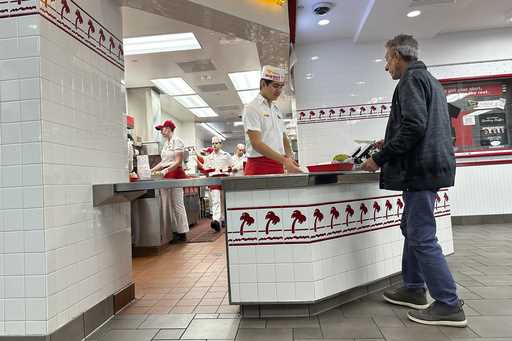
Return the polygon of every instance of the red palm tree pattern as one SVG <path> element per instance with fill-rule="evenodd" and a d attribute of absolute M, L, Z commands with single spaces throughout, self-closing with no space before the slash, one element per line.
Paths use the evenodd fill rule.
<path fill-rule="evenodd" d="M 122 58 L 121 57 L 123 54 L 123 48 L 120 42 L 118 45 L 118 58 Z"/>
<path fill-rule="evenodd" d="M 447 193 L 445 192 L 443 196 L 444 201 L 443 203 L 443 207 L 446 208 L 447 206 L 448 201 L 449 203 L 449 197 Z"/>
<path fill-rule="evenodd" d="M 362 116 L 363 112 L 366 112 L 366 107 L 362 106 L 361 108 L 360 106 L 360 113 Z"/>
<path fill-rule="evenodd" d="M 70 13 L 70 9 L 68 4 L 67 1 L 68 0 L 61 0 L 62 7 L 61 9 L 60 16 L 61 14 L 61 19 L 63 19 L 64 11 L 67 15 L 68 14 Z"/>
<path fill-rule="evenodd" d="M 320 110 L 319 113 L 319 118 L 323 118 L 321 117 L 325 115 L 325 111 L 324 110 Z"/>
<path fill-rule="evenodd" d="M 342 108 L 340 108 L 339 113 L 339 117 L 340 117 L 347 112 Z"/>
<path fill-rule="evenodd" d="M 441 201 L 441 199 L 438 193 L 436 193 L 435 198 L 435 209 L 439 208 L 438 207 L 438 205 Z"/>
<path fill-rule="evenodd" d="M 363 215 L 366 215 L 368 211 L 368 209 L 364 203 L 361 203 L 360 208 L 360 222 L 362 225 L 363 221 Z"/>
<path fill-rule="evenodd" d="M 375 223 L 376 220 L 376 213 L 380 212 L 381 208 L 377 201 L 376 200 L 373 204 L 373 219 Z"/>
<path fill-rule="evenodd" d="M 385 105 L 381 105 L 380 109 L 380 113 L 383 113 L 383 111 L 387 110 L 387 106 Z"/>
<path fill-rule="evenodd" d="M 373 104 L 370 108 L 370 114 L 374 113 L 377 109 Z"/>
<path fill-rule="evenodd" d="M 331 216 L 330 225 L 331 229 L 333 229 L 334 225 L 333 226 L 334 219 L 338 219 L 340 215 L 339 211 L 333 206 L 330 211 Z"/>
<path fill-rule="evenodd" d="M 291 230 L 292 234 L 295 234 L 295 229 L 297 221 L 298 222 L 301 224 L 305 222 L 306 220 L 306 216 L 305 216 L 298 210 L 294 210 L 291 216 L 292 220 L 293 219 Z"/>
<path fill-rule="evenodd" d="M 268 236 L 269 232 L 269 226 L 272 222 L 273 225 L 275 225 L 280 222 L 280 218 L 272 211 L 268 211 L 265 217 L 265 218 L 267 221 L 265 229 L 265 232 Z"/>
<path fill-rule="evenodd" d="M 386 219 L 388 219 L 388 212 L 392 209 L 392 205 L 390 201 L 388 200 L 386 200 L 385 207 L 386 207 L 385 214 Z"/>
<path fill-rule="evenodd" d="M 88 22 L 88 38 L 90 38 L 90 34 L 93 33 L 95 33 L 95 29 L 92 19 L 89 19 Z"/>
<path fill-rule="evenodd" d="M 310 119 L 317 114 L 313 111 L 310 111 L 309 114 L 309 119 Z"/>
<path fill-rule="evenodd" d="M 354 213 L 354 212 L 353 208 L 349 205 L 347 205 L 345 211 L 345 223 L 347 227 L 349 224 L 349 216 L 352 217 Z"/>
<path fill-rule="evenodd" d="M 400 209 L 402 209 L 404 205 L 401 199 L 399 197 L 397 200 L 397 215 L 399 218 L 400 214 Z"/>
<path fill-rule="evenodd" d="M 332 116 L 333 114 L 334 116 L 335 112 L 333 109 L 330 109 L 329 112 L 329 118 L 333 117 Z"/>
<path fill-rule="evenodd" d="M 356 112 L 356 109 L 352 107 L 349 109 L 350 114 L 348 115 L 352 115 L 351 114 Z"/>
<path fill-rule="evenodd" d="M 115 44 L 114 38 L 112 37 L 110 37 L 109 42 L 109 53 L 113 52 L 112 51 L 112 48 L 115 48 L 116 45 Z"/>
<path fill-rule="evenodd" d="M 314 222 L 314 230 L 316 233 L 317 229 L 317 222 L 322 221 L 324 217 L 324 216 L 318 208 L 315 210 L 313 215 L 315 219 Z"/>
<path fill-rule="evenodd" d="M 100 28 L 99 33 L 99 44 L 100 48 L 102 46 L 102 42 L 104 42 L 106 38 L 102 28 Z"/>
<path fill-rule="evenodd" d="M 78 30 L 78 23 L 83 24 L 83 20 L 80 10 L 77 9 L 75 12 L 75 30 Z"/>
<path fill-rule="evenodd" d="M 244 233 L 244 227 L 245 225 L 249 226 L 253 224 L 255 220 L 253 219 L 255 218 L 251 217 L 249 213 L 245 212 L 241 215 L 240 220 L 242 223 L 240 227 L 240 235 L 243 235 Z"/>

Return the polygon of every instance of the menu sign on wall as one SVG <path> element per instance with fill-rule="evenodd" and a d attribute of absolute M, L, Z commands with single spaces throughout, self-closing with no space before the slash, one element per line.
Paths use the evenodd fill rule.
<path fill-rule="evenodd" d="M 488 113 L 479 115 L 480 137 L 480 146 L 502 146 L 508 144 L 508 138 L 506 122 L 506 117 L 505 113 Z"/>

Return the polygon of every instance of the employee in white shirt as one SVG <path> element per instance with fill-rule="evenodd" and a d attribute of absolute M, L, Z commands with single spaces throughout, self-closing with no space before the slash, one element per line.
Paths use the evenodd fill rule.
<path fill-rule="evenodd" d="M 285 170 L 289 173 L 298 173 L 302 172 L 298 164 L 294 161 L 291 147 L 285 131 L 284 123 L 279 109 L 275 103 L 282 91 L 285 81 L 285 70 L 268 65 L 263 67 L 260 82 L 260 92 L 258 96 L 245 107 L 243 115 L 244 130 L 246 134 L 247 156 L 247 161 L 244 175 L 283 174 Z"/>
<path fill-rule="evenodd" d="M 163 173 L 165 178 L 174 179 L 183 179 L 188 177 L 183 169 L 184 144 L 182 140 L 175 136 L 174 133 L 176 126 L 171 120 L 167 120 L 154 128 L 160 131 L 164 140 L 164 144 L 161 153 L 161 162 L 151 169 L 152 172 L 159 171 Z M 183 188 L 173 188 L 160 190 L 163 220 L 164 227 L 171 226 L 173 232 L 177 233 L 179 240 L 186 240 L 186 234 L 189 230 L 188 220 L 184 203 L 184 197 Z"/>
<path fill-rule="evenodd" d="M 245 145 L 243 144 L 238 144 L 236 147 L 235 152 L 232 157 L 233 161 L 233 165 L 232 170 L 235 175 L 239 176 L 243 176 L 244 174 L 244 164 L 246 163 L 247 159 L 245 153 Z"/>
<path fill-rule="evenodd" d="M 214 136 L 212 139 L 212 145 L 213 149 L 212 153 L 207 156 L 205 160 L 205 169 L 214 169 L 214 174 L 227 173 L 233 165 L 233 161 L 230 154 L 222 150 L 222 140 L 218 137 Z M 222 206 L 222 199 L 221 192 L 222 188 L 219 184 L 218 186 L 209 186 L 212 206 L 212 217 L 211 228 L 218 232 L 220 231 L 221 225 L 224 220 L 224 214 Z"/>

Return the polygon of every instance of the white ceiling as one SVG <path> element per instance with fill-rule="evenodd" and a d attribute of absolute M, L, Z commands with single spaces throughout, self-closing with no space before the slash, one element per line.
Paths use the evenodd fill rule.
<path fill-rule="evenodd" d="M 317 0 L 298 0 L 298 5 L 303 8 L 298 10 L 297 21 L 297 44 L 306 44 L 333 39 L 352 38 L 354 42 L 362 43 L 380 41 L 391 38 L 398 33 L 408 33 L 420 38 L 432 38 L 442 33 L 479 30 L 504 27 L 512 27 L 512 23 L 506 21 L 506 16 L 512 15 L 512 0 L 330 0 L 336 6 L 324 17 L 332 21 L 329 25 L 321 27 L 317 25 L 319 18 L 312 12 L 312 6 L 321 1 Z M 419 9 L 423 12 L 419 17 L 409 18 L 405 15 L 413 9 Z"/>

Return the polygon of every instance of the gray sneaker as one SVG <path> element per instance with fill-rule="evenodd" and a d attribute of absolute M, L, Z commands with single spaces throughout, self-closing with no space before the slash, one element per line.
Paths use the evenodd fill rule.
<path fill-rule="evenodd" d="M 425 309 L 429 307 L 429 304 L 426 297 L 426 289 L 422 288 L 412 289 L 402 287 L 397 289 L 384 292 L 383 297 L 387 302 L 394 304 L 408 307 L 416 309 Z"/>
<path fill-rule="evenodd" d="M 408 318 L 412 321 L 427 325 L 461 327 L 466 327 L 467 323 L 464 311 L 462 307 L 464 303 L 461 299 L 456 307 L 451 307 L 441 303 L 437 302 L 432 303 L 427 309 L 408 312 Z"/>

